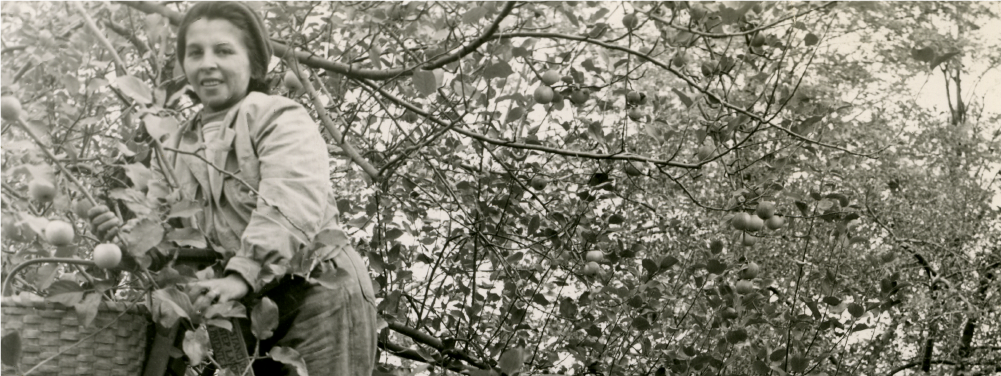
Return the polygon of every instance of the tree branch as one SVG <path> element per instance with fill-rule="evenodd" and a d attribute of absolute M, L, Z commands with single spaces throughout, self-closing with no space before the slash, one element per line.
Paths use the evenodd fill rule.
<path fill-rule="evenodd" d="M 491 138 L 456 126 L 456 123 L 449 123 L 434 117 L 430 114 L 406 101 L 399 98 L 381 88 L 373 82 L 361 80 L 367 85 L 398 105 L 414 112 L 438 124 L 468 137 L 490 144 L 514 148 L 538 151 L 561 155 L 592 159 L 637 161 L 682 168 L 693 169 L 701 168 L 704 163 L 694 164 L 680 163 L 667 160 L 661 160 L 630 153 L 596 153 L 556 148 L 533 144 L 526 144 L 508 140 Z"/>
<path fill-rule="evenodd" d="M 782 18 L 770 24 L 742 32 L 734 33 L 707 33 L 675 25 L 670 21 L 651 14 L 649 12 L 645 13 L 649 18 L 665 24 L 674 29 L 709 38 L 724 38 L 742 36 L 751 34 L 768 29 L 788 20 L 803 16 L 812 12 L 829 7 L 835 4 L 835 0 L 824 5 L 810 9 L 806 11 Z"/>
<path fill-rule="evenodd" d="M 388 328 L 396 332 L 404 335 L 419 343 L 427 345 L 434 348 L 440 352 L 451 356 L 455 358 L 466 362 L 471 365 L 481 369 L 492 369 L 487 364 L 470 356 L 464 352 L 457 349 L 445 347 L 441 340 L 418 330 L 395 322 L 387 322 Z"/>
<path fill-rule="evenodd" d="M 458 60 L 462 57 L 474 51 L 483 44 L 490 40 L 499 28 L 499 24 L 510 14 L 516 3 L 515 1 L 507 1 L 496 18 L 482 35 L 476 39 L 468 43 L 463 44 L 459 49 L 454 52 L 431 61 L 423 65 L 421 69 L 429 70 L 441 67 L 447 64 Z"/>
<path fill-rule="evenodd" d="M 118 74 L 122 75 L 127 74 L 127 67 L 111 43 L 103 34 L 94 21 L 87 12 L 85 8 L 79 3 L 73 3 L 73 5 L 82 16 L 87 26 L 103 46 L 112 56 L 118 69 Z"/>
<path fill-rule="evenodd" d="M 514 6 L 515 2 L 508 2 L 494 21 L 484 34 L 472 42 L 464 45 L 458 50 L 428 63 L 422 63 L 417 66 L 383 70 L 363 68 L 358 67 L 354 64 L 347 64 L 330 61 L 319 57 L 307 52 L 295 51 L 285 44 L 272 40 L 270 42 L 273 48 L 274 55 L 279 57 L 292 56 L 301 63 L 314 68 L 324 69 L 350 77 L 359 79 L 386 80 L 411 75 L 413 70 L 418 69 L 431 70 L 456 60 L 470 53 L 487 41 L 494 39 L 493 36 L 499 27 L 499 23 L 510 13 Z M 172 10 L 163 5 L 151 2 L 120 2 L 120 3 L 146 13 L 156 13 L 162 15 L 168 19 L 172 25 L 178 26 L 184 17 L 182 13 Z"/>
<path fill-rule="evenodd" d="M 670 64 L 656 59 L 647 54 L 621 46 L 583 36 L 543 32 L 520 32 L 516 33 L 503 33 L 494 35 L 493 38 L 501 39 L 522 37 L 537 38 L 565 39 L 579 41 L 593 44 L 613 50 L 621 51 L 641 58 L 671 73 L 691 87 L 725 107 L 735 112 L 745 115 L 758 122 L 779 130 L 798 140 L 823 147 L 838 150 L 848 154 L 868 158 L 876 158 L 869 154 L 864 154 L 852 151 L 842 147 L 807 138 L 779 125 L 773 123 L 754 113 L 729 103 L 696 83 L 690 78 L 674 68 Z"/>
<path fill-rule="evenodd" d="M 302 75 L 296 60 L 291 59 L 294 63 L 293 70 L 299 78 L 311 99 L 322 124 L 337 144 L 348 154 L 350 158 L 366 172 L 373 180 L 378 180 L 380 171 L 373 166 L 369 161 L 362 157 L 355 147 L 348 142 L 346 138 L 334 124 L 329 114 L 320 99 L 317 91 L 309 78 Z"/>

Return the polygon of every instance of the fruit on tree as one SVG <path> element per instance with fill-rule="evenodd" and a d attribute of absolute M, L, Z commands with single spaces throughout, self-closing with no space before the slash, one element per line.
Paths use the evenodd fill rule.
<path fill-rule="evenodd" d="M 21 105 L 18 99 L 12 96 L 6 95 L 0 97 L 0 117 L 5 120 L 10 121 L 15 121 L 20 118 L 20 116 L 22 109 Z"/>
<path fill-rule="evenodd" d="M 712 156 L 714 150 L 712 146 L 708 145 L 703 145 L 697 149 L 696 156 L 700 161 L 708 159 Z"/>
<path fill-rule="evenodd" d="M 745 231 L 755 232 L 764 229 L 764 220 L 755 215 L 750 217 L 749 215 L 748 220 L 745 224 Z"/>
<path fill-rule="evenodd" d="M 93 260 L 98 267 L 107 269 L 116 267 L 121 261 L 122 255 L 121 249 L 116 244 L 110 243 L 104 243 L 96 246 L 93 251 Z"/>
<path fill-rule="evenodd" d="M 749 247 L 754 245 L 758 242 L 759 238 L 753 235 L 747 233 L 743 233 L 742 236 L 742 245 Z"/>
<path fill-rule="evenodd" d="M 687 58 L 683 52 L 679 52 L 672 58 L 672 63 L 674 66 L 679 68 L 685 66 L 688 62 Z"/>
<path fill-rule="evenodd" d="M 551 86 L 559 82 L 561 78 L 560 74 L 554 70 L 548 70 L 542 74 L 541 79 L 542 83 L 548 86 Z"/>
<path fill-rule="evenodd" d="M 735 291 L 740 294 L 744 295 L 752 293 L 755 289 L 753 284 L 750 280 L 741 280 L 736 283 L 735 287 Z"/>
<path fill-rule="evenodd" d="M 731 221 L 732 226 L 737 230 L 743 231 L 747 229 L 747 224 L 750 220 L 751 216 L 748 213 L 742 212 L 735 214 Z"/>
<path fill-rule="evenodd" d="M 413 123 L 418 121 L 419 120 L 419 116 L 417 113 L 410 110 L 406 110 L 403 115 L 402 118 L 405 122 Z"/>
<path fill-rule="evenodd" d="M 554 92 L 552 88 L 545 85 L 541 85 L 536 88 L 533 95 L 536 102 L 542 104 L 547 104 L 553 101 L 554 96 Z"/>
<path fill-rule="evenodd" d="M 558 91 L 554 90 L 554 94 L 553 98 L 552 103 L 557 104 L 562 103 L 565 99 L 563 95 Z"/>
<path fill-rule="evenodd" d="M 627 162 L 626 161 L 624 168 L 624 172 L 629 176 L 639 176 L 643 174 L 641 170 L 631 161 Z"/>
<path fill-rule="evenodd" d="M 631 92 L 627 93 L 626 98 L 627 103 L 632 104 L 640 104 L 643 100 L 643 94 L 637 91 L 629 91 Z"/>
<path fill-rule="evenodd" d="M 293 70 L 288 70 L 285 75 L 283 81 L 284 84 L 289 93 L 297 93 L 303 89 L 303 85 Z"/>
<path fill-rule="evenodd" d="M 531 179 L 530 184 L 532 188 L 536 190 L 540 190 L 545 189 L 549 182 L 546 178 L 540 176 L 536 176 Z"/>
<path fill-rule="evenodd" d="M 44 230 L 45 239 L 51 244 L 57 246 L 65 246 L 73 243 L 74 237 L 74 229 L 72 225 L 66 222 L 58 220 L 53 220 L 47 224 Z"/>
<path fill-rule="evenodd" d="M 582 273 L 583 274 L 589 276 L 595 275 L 599 272 L 600 268 L 598 263 L 593 261 L 588 261 L 583 268 Z"/>
<path fill-rule="evenodd" d="M 766 39 L 764 35 L 759 33 L 750 41 L 750 45 L 753 47 L 760 47 L 765 44 Z"/>
<path fill-rule="evenodd" d="M 785 222 L 783 216 L 774 215 L 768 219 L 765 223 L 766 227 L 772 230 L 776 230 L 783 227 Z"/>
<path fill-rule="evenodd" d="M 591 250 L 593 251 L 588 251 L 586 254 L 585 259 L 590 262 L 600 262 L 604 259 L 604 255 L 603 252 L 596 250 Z"/>
<path fill-rule="evenodd" d="M 53 183 L 43 179 L 34 179 L 29 184 L 29 193 L 32 199 L 40 203 L 47 203 L 52 201 L 56 194 L 56 189 Z"/>
<path fill-rule="evenodd" d="M 731 307 L 727 307 L 721 311 L 720 312 L 720 316 L 725 319 L 736 319 L 738 316 L 738 312 L 733 308 Z"/>
<path fill-rule="evenodd" d="M 639 25 L 639 20 L 637 16 L 633 13 L 625 15 L 622 19 L 623 26 L 630 30 L 634 29 Z"/>
<path fill-rule="evenodd" d="M 742 279 L 748 280 L 756 278 L 760 271 L 760 266 L 753 262 L 749 262 L 739 273 L 739 277 Z"/>
<path fill-rule="evenodd" d="M 634 107 L 634 108 L 630 109 L 627 114 L 632 121 L 641 121 L 644 117 L 644 116 L 643 112 L 638 109 Z"/>
<path fill-rule="evenodd" d="M 762 219 L 768 219 L 772 217 L 776 211 L 774 203 L 767 201 L 762 201 L 758 203 L 758 205 L 755 214 Z"/>
<path fill-rule="evenodd" d="M 704 76 L 708 77 L 713 75 L 715 70 L 715 64 L 711 62 L 703 62 L 700 67 L 701 71 Z"/>
<path fill-rule="evenodd" d="M 571 102 L 578 105 L 582 105 L 587 102 L 589 98 L 589 94 L 586 90 L 580 89 L 582 90 L 576 90 L 570 94 L 570 100 Z"/>
<path fill-rule="evenodd" d="M 881 254 L 881 261 L 884 263 L 890 263 L 894 261 L 896 257 L 893 253 L 888 251 Z"/>

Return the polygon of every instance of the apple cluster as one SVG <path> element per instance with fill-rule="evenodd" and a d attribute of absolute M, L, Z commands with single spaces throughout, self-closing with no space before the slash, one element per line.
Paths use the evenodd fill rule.
<path fill-rule="evenodd" d="M 776 215 L 776 208 L 774 203 L 767 201 L 760 201 L 753 215 L 745 212 L 738 213 L 732 218 L 731 223 L 736 230 L 741 231 L 741 241 L 744 246 L 752 246 L 756 244 L 760 237 L 753 235 L 766 227 L 771 230 L 777 230 L 783 227 L 785 223 L 784 219 L 781 215 Z"/>

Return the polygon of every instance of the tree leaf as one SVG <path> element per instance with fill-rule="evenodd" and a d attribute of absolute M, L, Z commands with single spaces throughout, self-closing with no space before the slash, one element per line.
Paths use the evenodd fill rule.
<path fill-rule="evenodd" d="M 805 45 L 807 46 L 811 46 L 815 45 L 819 43 L 819 37 L 812 33 L 808 33 L 804 38 Z"/>
<path fill-rule="evenodd" d="M 117 77 L 114 82 L 121 90 L 125 95 L 142 104 L 151 104 L 153 101 L 151 90 L 147 84 L 139 79 L 131 75 L 127 75 L 125 76 Z"/>
<path fill-rule="evenodd" d="M 255 305 L 251 313 L 251 325 L 252 333 L 260 340 L 265 340 L 271 337 L 275 328 L 278 326 L 278 307 L 269 297 L 263 297 L 259 303 Z"/>
<path fill-rule="evenodd" d="M 185 332 L 182 347 L 185 354 L 188 358 L 190 364 L 195 365 L 201 364 L 207 354 L 210 347 L 209 336 L 207 331 L 203 326 L 199 326 L 196 330 L 189 330 Z"/>
<path fill-rule="evenodd" d="M 183 200 L 175 203 L 171 205 L 171 209 L 169 215 L 168 213 L 168 218 L 186 218 L 191 217 L 198 213 L 202 210 L 201 206 L 198 202 L 190 200 Z"/>
<path fill-rule="evenodd" d="M 188 295 L 180 291 L 175 287 L 171 286 L 155 290 L 152 295 L 153 305 L 152 313 L 154 321 L 166 327 L 172 327 L 181 318 L 191 318 L 190 313 L 194 313 L 194 309 Z"/>
<path fill-rule="evenodd" d="M 652 260 L 648 259 L 644 259 L 641 263 L 643 268 L 647 270 L 648 272 L 652 274 L 657 272 L 659 269 L 659 265 Z"/>
<path fill-rule="evenodd" d="M 797 353 L 790 358 L 790 363 L 792 371 L 799 373 L 805 371 L 809 366 L 809 360 L 802 355 Z"/>
<path fill-rule="evenodd" d="M 484 68 L 483 74 L 483 78 L 487 79 L 498 78 L 505 78 L 514 73 L 513 69 L 511 67 L 507 62 L 503 61 L 499 61 Z"/>
<path fill-rule="evenodd" d="M 502 354 L 498 362 L 498 366 L 502 372 L 508 375 L 512 375 L 517 372 L 522 368 L 524 361 L 523 354 L 524 350 L 519 347 L 515 348 L 509 349 Z"/>
<path fill-rule="evenodd" d="M 693 103 L 694 103 L 692 99 L 679 90 L 675 88 L 672 88 L 672 90 L 679 98 L 686 107 L 691 107 Z"/>
<path fill-rule="evenodd" d="M 439 86 L 436 76 L 433 72 L 423 70 L 419 70 L 413 73 L 412 79 L 415 89 L 423 96 L 433 95 Z"/>
<path fill-rule="evenodd" d="M 487 13 L 487 9 L 481 6 L 479 6 L 471 9 L 463 14 L 462 19 L 464 23 L 471 24 L 475 24 L 484 17 Z"/>
<path fill-rule="evenodd" d="M 505 118 L 504 124 L 507 124 L 518 120 L 522 118 L 525 113 L 525 109 L 519 106 L 517 106 L 510 109 Z"/>
<path fill-rule="evenodd" d="M 127 244 L 129 253 L 136 257 L 145 256 L 148 251 L 162 241 L 165 232 L 163 227 L 158 221 L 148 218 L 130 220 L 128 225 L 123 228 L 123 238 Z"/>
<path fill-rule="evenodd" d="M 79 302 L 74 305 L 74 309 L 77 314 L 81 324 L 84 327 L 90 327 L 97 315 L 102 298 L 102 294 L 95 292 L 88 294 Z"/>
<path fill-rule="evenodd" d="M 144 165 L 137 163 L 133 163 L 124 166 L 125 172 L 133 184 L 135 189 L 141 191 L 146 191 L 148 188 L 148 183 L 153 177 L 152 171 Z"/>
<path fill-rule="evenodd" d="M 162 117 L 151 115 L 147 115 L 143 117 L 144 127 L 151 137 L 162 142 L 171 133 L 176 131 L 179 125 L 177 120 L 170 116 Z"/>
<path fill-rule="evenodd" d="M 933 69 L 942 63 L 946 61 L 959 54 L 961 51 L 950 52 L 936 57 L 930 62 L 930 68 Z"/>
<path fill-rule="evenodd" d="M 179 246 L 185 247 L 202 248 L 207 247 L 207 243 L 204 235 L 199 230 L 192 228 L 183 228 L 181 229 L 174 229 L 167 234 L 166 239 L 173 242 Z"/>
<path fill-rule="evenodd" d="M 912 49 L 911 53 L 913 58 L 919 61 L 924 62 L 930 62 L 934 59 L 936 55 L 936 50 L 932 47 L 926 47 L 921 49 Z"/>
<path fill-rule="evenodd" d="M 109 192 L 109 197 L 119 200 L 122 200 L 129 209 L 130 210 L 139 215 L 144 215 L 149 214 L 151 210 L 147 203 L 145 195 L 140 191 L 130 188 L 119 188 L 113 189 Z"/>
<path fill-rule="evenodd" d="M 646 318 L 642 316 L 637 316 L 631 321 L 631 326 L 638 330 L 643 331 L 650 329 L 652 326 Z"/>
<path fill-rule="evenodd" d="M 836 306 L 838 305 L 842 302 L 839 298 L 831 296 L 826 296 L 821 300 L 825 303 L 831 306 Z"/>
<path fill-rule="evenodd" d="M 308 376 L 308 374 L 304 360 L 300 354 L 295 350 L 291 348 L 280 346 L 276 346 L 269 352 L 269 356 L 276 361 L 293 367 L 295 370 L 298 376 Z"/>
<path fill-rule="evenodd" d="M 722 274 L 726 269 L 726 264 L 716 259 L 711 259 L 707 261 L 707 266 L 706 268 L 709 273 L 716 274 Z"/>
<path fill-rule="evenodd" d="M 862 316 L 865 312 L 865 309 L 860 305 L 856 303 L 850 303 L 847 308 L 849 312 L 853 317 L 858 318 Z"/>
<path fill-rule="evenodd" d="M 55 279 L 58 270 L 56 265 L 51 263 L 47 263 L 38 267 L 37 272 L 37 277 L 34 284 L 38 290 L 46 290 L 52 284 Z"/>

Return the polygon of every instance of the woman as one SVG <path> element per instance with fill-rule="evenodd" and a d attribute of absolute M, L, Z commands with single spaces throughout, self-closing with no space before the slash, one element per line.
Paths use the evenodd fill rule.
<path fill-rule="evenodd" d="M 335 200 L 330 184 L 327 150 L 317 126 L 302 106 L 288 98 L 267 95 L 264 79 L 272 51 L 265 26 L 259 15 L 242 2 L 202 2 L 189 9 L 178 29 L 177 56 L 196 99 L 204 105 L 201 111 L 168 141 L 180 151 L 173 156 L 173 171 L 183 197 L 200 200 L 204 209 L 192 222 L 217 250 L 224 250 L 229 258 L 222 278 L 197 282 L 190 286 L 203 293 L 195 302 L 196 307 L 262 293 L 278 303 L 280 322 L 273 338 L 261 342 L 261 355 L 275 345 L 296 349 L 305 361 L 309 375 L 370 375 L 374 366 L 376 341 L 372 286 L 365 265 L 338 226 Z M 320 232 L 337 244 L 321 255 L 312 276 L 331 271 L 339 272 L 338 285 L 331 289 L 279 274 Z M 90 213 L 96 232 L 103 237 L 114 233 L 121 223 L 106 207 L 97 207 Z M 256 375 L 282 375 L 281 364 L 263 360 L 254 363 Z"/>

